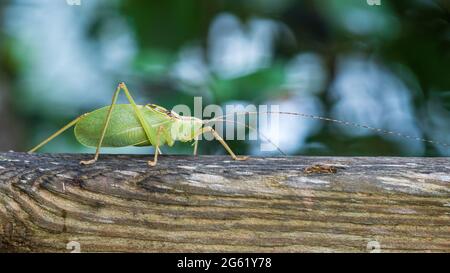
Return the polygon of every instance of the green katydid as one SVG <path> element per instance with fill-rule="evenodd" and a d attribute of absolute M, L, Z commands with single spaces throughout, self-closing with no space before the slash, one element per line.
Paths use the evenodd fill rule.
<path fill-rule="evenodd" d="M 219 134 L 211 126 L 204 126 L 205 123 L 200 119 L 193 117 L 181 116 L 174 112 L 153 104 L 149 104 L 144 106 L 136 104 L 129 91 L 126 85 L 122 82 L 118 86 L 113 96 L 111 105 L 82 115 L 69 123 L 38 145 L 28 152 L 33 153 L 63 132 L 73 126 L 75 126 L 74 132 L 77 139 L 81 144 L 90 147 L 96 147 L 96 152 L 93 160 L 83 161 L 79 162 L 84 165 L 95 163 L 98 159 L 101 147 L 149 146 L 155 146 L 154 159 L 147 162 L 151 166 L 155 166 L 157 162 L 160 151 L 160 147 L 164 145 L 172 146 L 176 140 L 183 142 L 194 141 L 194 156 L 197 153 L 198 137 L 207 132 L 211 132 L 216 139 L 221 143 L 234 160 L 245 160 L 249 157 L 237 157 Z M 116 104 L 119 93 L 123 90 L 130 104 Z"/>
<path fill-rule="evenodd" d="M 209 120 L 203 120 L 188 116 L 181 116 L 160 106 L 152 104 L 142 105 L 137 105 L 131 95 L 126 85 L 122 82 L 118 86 L 113 96 L 111 105 L 96 110 L 82 115 L 69 123 L 28 152 L 34 152 L 71 127 L 75 125 L 75 136 L 80 143 L 89 147 L 96 147 L 96 153 L 92 160 L 79 162 L 84 165 L 95 163 L 98 159 L 101 147 L 149 146 L 155 146 L 154 159 L 147 162 L 151 167 L 156 165 L 161 146 L 165 145 L 172 146 L 175 141 L 187 142 L 194 141 L 194 155 L 197 155 L 198 139 L 200 135 L 209 132 L 221 143 L 234 160 L 247 160 L 247 156 L 238 157 L 216 131 L 207 124 L 217 121 L 240 123 L 223 119 L 227 116 L 237 114 L 258 114 L 258 112 L 248 112 L 234 113 L 213 118 Z M 343 125 L 362 128 L 378 132 L 450 147 L 448 144 L 415 137 L 392 131 L 389 131 L 352 122 L 344 121 L 313 115 L 291 112 L 274 112 L 270 111 L 265 114 L 281 114 L 299 116 L 337 123 Z M 119 93 L 123 90 L 130 104 L 116 104 Z M 263 135 L 262 136 L 284 154 L 276 145 Z M 243 125 L 250 129 L 254 129 L 247 125 Z"/>

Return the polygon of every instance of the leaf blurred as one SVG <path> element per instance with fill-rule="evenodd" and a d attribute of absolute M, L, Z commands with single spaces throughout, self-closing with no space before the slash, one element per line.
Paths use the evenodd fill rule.
<path fill-rule="evenodd" d="M 209 0 L 189 1 L 180 0 L 158 1 L 116 1 L 82 0 L 81 6 L 68 6 L 63 1 L 41 0 L 10 0 L 0 2 L 0 150 L 26 150 L 78 115 L 108 104 L 118 81 L 127 81 L 138 103 L 157 103 L 169 109 L 180 103 L 193 107 L 193 96 L 202 96 L 204 104 L 225 105 L 229 103 L 276 104 L 293 110 L 339 118 L 444 142 L 450 142 L 450 2 L 445 0 L 414 0 L 382 1 L 381 6 L 368 6 L 366 1 L 356 0 L 328 1 L 324 0 L 242 1 Z M 450 150 L 438 145 L 428 145 L 353 128 L 341 128 L 332 124 L 312 123 L 300 118 L 284 118 L 282 134 L 290 134 L 289 138 L 280 137 L 280 147 L 298 154 L 359 155 L 450 155 Z M 90 151 L 76 143 L 72 134 L 68 132 L 47 146 L 43 152 L 84 152 Z M 239 153 L 260 153 L 256 141 L 231 141 L 230 145 Z M 203 141 L 200 146 L 200 153 L 225 153 L 216 142 Z M 188 153 L 191 148 L 188 144 L 177 144 L 169 153 Z M 127 149 L 118 152 L 151 152 L 149 148 Z"/>

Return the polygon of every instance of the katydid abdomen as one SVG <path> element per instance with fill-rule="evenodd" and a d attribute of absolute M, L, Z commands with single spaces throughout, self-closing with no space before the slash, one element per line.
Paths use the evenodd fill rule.
<path fill-rule="evenodd" d="M 151 145 L 141 124 L 133 109 L 132 105 L 128 104 L 117 104 L 114 108 L 111 114 L 110 122 L 102 142 L 102 147 L 148 146 L 152 146 Z M 98 145 L 102 131 L 110 106 L 106 106 L 84 115 L 75 126 L 75 135 L 77 140 L 82 144 L 89 147 L 95 147 Z M 166 116 L 154 112 L 145 106 L 137 105 L 149 127 L 152 135 L 156 136 L 158 128 L 162 126 L 164 127 L 159 138 L 159 146 L 166 145 L 172 146 L 174 143 L 174 137 L 171 131 L 171 127 L 176 121 L 172 120 Z"/>

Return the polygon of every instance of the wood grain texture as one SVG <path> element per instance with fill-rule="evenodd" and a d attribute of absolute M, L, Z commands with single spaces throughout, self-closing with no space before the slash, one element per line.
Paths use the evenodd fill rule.
<path fill-rule="evenodd" d="M 378 241 L 382 252 L 450 252 L 450 158 L 281 157 L 267 158 L 252 158 L 247 161 L 235 162 L 224 156 L 161 156 L 157 167 L 151 168 L 147 166 L 148 157 L 140 156 L 102 155 L 96 165 L 80 166 L 78 161 L 88 159 L 91 155 L 0 153 L 0 252 L 68 252 L 65 245 L 71 241 L 80 242 L 82 252 L 269 252 L 366 252 L 369 241 Z M 315 173 L 305 174 L 304 169 L 316 164 L 335 166 L 337 172 L 325 174 Z"/>

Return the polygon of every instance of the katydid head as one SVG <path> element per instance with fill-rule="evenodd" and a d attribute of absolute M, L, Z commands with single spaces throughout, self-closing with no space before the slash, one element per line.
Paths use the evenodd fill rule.
<path fill-rule="evenodd" d="M 153 112 L 158 113 L 169 118 L 167 122 L 170 126 L 171 136 L 174 140 L 182 141 L 183 142 L 190 141 L 196 138 L 201 133 L 201 129 L 203 125 L 202 120 L 194 117 L 188 116 L 182 116 L 174 111 L 167 110 L 167 109 L 158 105 L 152 104 L 147 104 L 145 107 Z"/>
<path fill-rule="evenodd" d="M 178 118 L 172 125 L 172 135 L 174 139 L 184 142 L 189 141 L 196 139 L 198 135 L 202 133 L 203 122 L 199 119 L 194 117 L 188 116 L 178 116 Z"/>

